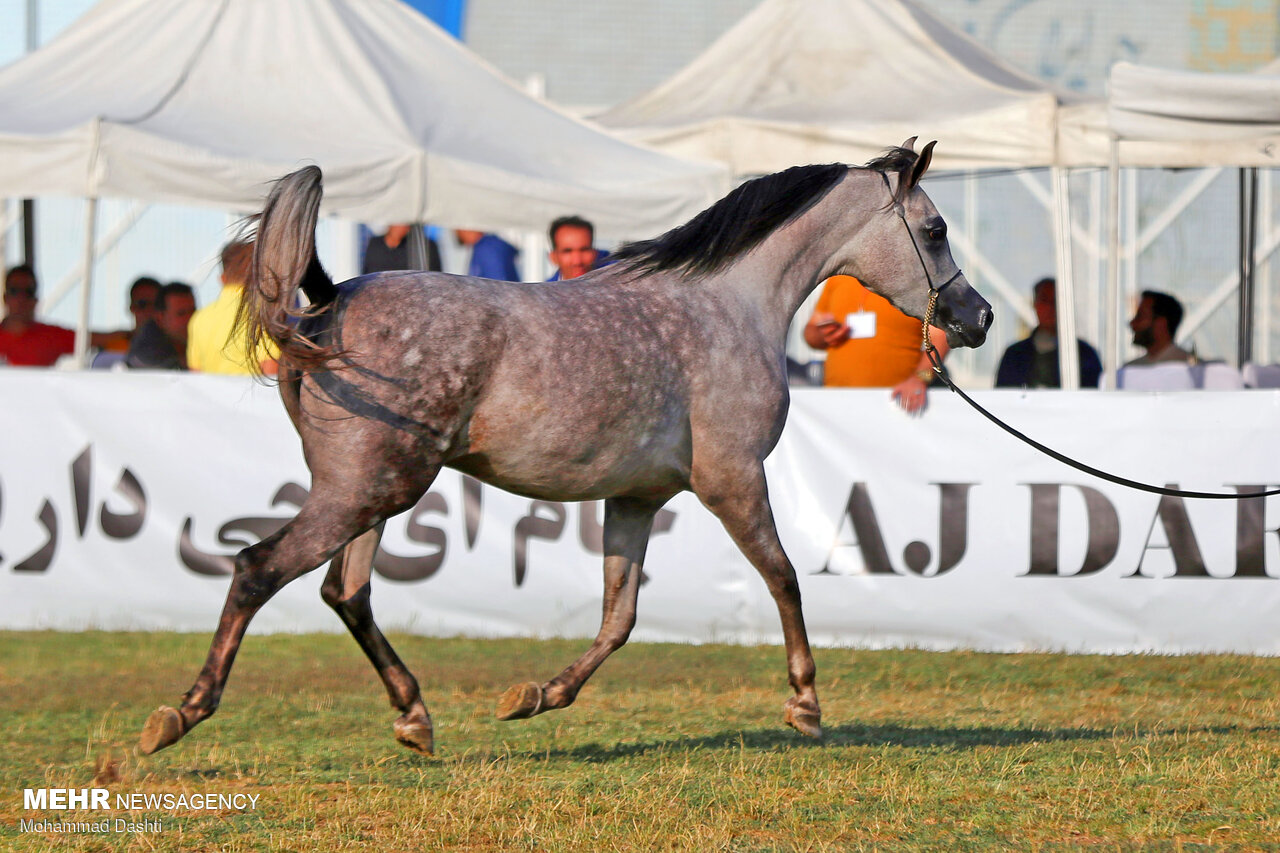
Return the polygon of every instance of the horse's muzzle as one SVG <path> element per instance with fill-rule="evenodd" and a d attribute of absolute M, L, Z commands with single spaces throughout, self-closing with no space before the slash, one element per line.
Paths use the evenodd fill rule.
<path fill-rule="evenodd" d="M 945 331 L 949 347 L 978 347 L 985 341 L 987 332 L 994 318 L 993 310 L 990 304 L 961 277 L 940 291 L 938 300 L 936 325 Z"/>

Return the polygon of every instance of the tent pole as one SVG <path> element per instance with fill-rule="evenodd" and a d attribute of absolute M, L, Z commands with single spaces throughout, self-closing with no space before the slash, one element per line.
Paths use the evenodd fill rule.
<path fill-rule="evenodd" d="M 23 262 L 35 268 L 36 263 L 35 204 L 33 199 L 21 199 L 21 207 L 23 246 Z M 28 55 L 39 47 L 39 0 L 26 0 L 25 19 L 25 50 Z"/>
<path fill-rule="evenodd" d="M 409 261 L 415 270 L 426 271 L 429 267 L 429 251 L 427 245 L 425 231 L 425 224 L 420 222 L 413 222 L 408 236 L 409 244 Z"/>
<path fill-rule="evenodd" d="M 0 274 L 7 274 L 8 266 L 8 235 L 11 224 L 10 215 L 10 199 L 0 200 Z"/>
<path fill-rule="evenodd" d="M 151 205 L 134 201 L 126 213 L 122 215 L 95 246 L 95 259 L 112 251 L 123 238 L 134 226 Z M 61 304 L 62 300 L 70 293 L 80 280 L 80 268 L 73 268 L 54 286 L 50 288 L 44 298 L 46 310 L 52 310 Z"/>
<path fill-rule="evenodd" d="M 1253 359 L 1253 316 L 1254 308 L 1253 279 L 1254 255 L 1256 239 L 1257 191 L 1257 170 L 1253 167 L 1239 169 L 1239 202 L 1240 206 L 1238 332 L 1237 366 L 1242 366 Z"/>
<path fill-rule="evenodd" d="M 1057 284 L 1056 289 L 1058 348 L 1061 383 L 1060 387 L 1065 390 L 1074 390 L 1080 388 L 1079 358 L 1076 329 L 1073 248 L 1070 219 L 1071 209 L 1069 182 L 1065 167 L 1053 167 L 1052 171 L 1055 206 L 1055 223 L 1057 254 Z"/>
<path fill-rule="evenodd" d="M 1271 264 L 1268 254 L 1261 259 L 1255 272 L 1255 304 L 1261 306 L 1256 337 L 1255 360 L 1265 364 L 1271 362 L 1272 299 Z M 1271 242 L 1274 226 L 1271 213 L 1273 204 L 1274 170 L 1264 170 L 1260 188 L 1261 208 L 1265 213 L 1262 225 L 1262 236 L 1264 244 Z"/>
<path fill-rule="evenodd" d="M 29 264 L 34 268 L 36 261 L 36 237 L 35 208 L 33 199 L 25 199 L 21 200 L 22 218 L 23 252 L 23 263 Z"/>
<path fill-rule="evenodd" d="M 1119 285 L 1120 241 L 1119 237 L 1120 217 L 1120 188 L 1118 154 L 1118 139 L 1113 136 L 1110 142 L 1107 172 L 1107 214 L 1108 238 L 1106 262 L 1105 293 L 1103 303 L 1104 317 L 1103 340 L 1103 365 L 1108 387 L 1115 388 L 1118 366 L 1118 345 L 1120 306 Z"/>
<path fill-rule="evenodd" d="M 89 366 L 88 352 L 89 346 L 89 324 L 90 306 L 95 258 L 98 199 L 95 195 L 86 197 L 83 272 L 81 286 L 81 296 L 75 342 L 75 363 L 78 368 L 84 369 Z"/>

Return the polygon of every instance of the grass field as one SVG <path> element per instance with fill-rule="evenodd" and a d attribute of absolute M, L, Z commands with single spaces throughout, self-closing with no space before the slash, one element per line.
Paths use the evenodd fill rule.
<path fill-rule="evenodd" d="M 144 758 L 133 749 L 141 723 L 157 704 L 174 702 L 191 682 L 207 647 L 204 635 L 81 633 L 0 633 L 0 848 L 27 850 L 560 850 L 1137 849 L 1280 849 L 1280 728 L 1276 727 L 1279 660 L 1235 657 L 1078 656 L 816 650 L 827 738 L 812 742 L 781 726 L 781 704 L 788 695 L 781 649 L 634 644 L 614 655 L 570 709 L 508 724 L 492 717 L 496 698 L 509 684 L 552 676 L 584 647 L 580 641 L 392 640 L 419 677 L 436 725 L 437 757 L 421 758 L 393 742 L 391 710 L 375 675 L 348 636 L 331 635 L 249 637 L 217 714 L 169 750 Z M 256 794 L 256 808 L 92 813 L 24 810 L 23 788 L 97 786 L 117 794 Z M 159 832 L 21 832 L 20 820 L 105 820 L 159 821 Z"/>

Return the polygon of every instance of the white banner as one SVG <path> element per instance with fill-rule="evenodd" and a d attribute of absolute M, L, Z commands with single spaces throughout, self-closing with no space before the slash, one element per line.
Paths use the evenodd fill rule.
<path fill-rule="evenodd" d="M 1280 510 L 1276 500 L 1183 501 L 1130 490 L 1076 472 L 1005 435 L 949 393 L 935 391 L 925 417 L 905 417 L 882 391 L 795 390 L 789 424 L 767 467 L 777 527 L 800 578 L 810 636 L 816 644 L 1025 650 L 1277 653 L 1280 649 Z M 234 554 L 292 517 L 310 482 L 298 441 L 274 390 L 239 378 L 147 373 L 72 373 L 9 369 L 0 378 L 0 628 L 213 630 L 220 611 Z M 533 502 L 445 471 L 414 510 L 388 522 L 374 578 L 373 607 L 382 628 L 437 635 L 594 636 L 600 619 L 600 505 Z M 1045 444 L 1123 476 L 1207 492 L 1280 486 L 1280 461 L 1272 446 L 1280 420 L 1280 391 L 1141 393 L 989 391 L 977 399 Z M 635 639 L 780 643 L 778 615 L 762 581 L 695 497 L 684 493 L 668 503 L 649 548 Z M 287 586 L 253 621 L 256 631 L 342 630 L 317 594 L 322 571 Z"/>

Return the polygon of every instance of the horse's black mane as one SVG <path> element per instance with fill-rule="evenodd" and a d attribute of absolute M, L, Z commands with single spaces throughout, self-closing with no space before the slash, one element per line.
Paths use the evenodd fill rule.
<path fill-rule="evenodd" d="M 641 274 L 665 271 L 682 271 L 696 275 L 710 274 L 720 270 L 755 247 L 769 235 L 818 203 L 850 169 L 846 164 L 798 166 L 746 182 L 686 223 L 656 238 L 627 244 L 613 254 L 613 260 Z M 890 149 L 866 165 L 865 169 L 884 172 L 900 172 L 913 166 L 919 155 L 910 148 L 899 147 Z"/>
<path fill-rule="evenodd" d="M 714 273 L 753 248 L 775 230 L 800 215 L 823 198 L 848 171 L 848 165 L 838 164 L 798 166 L 746 182 L 684 224 L 656 238 L 627 244 L 613 254 L 613 260 L 639 273 L 681 270 L 696 275 Z"/>

